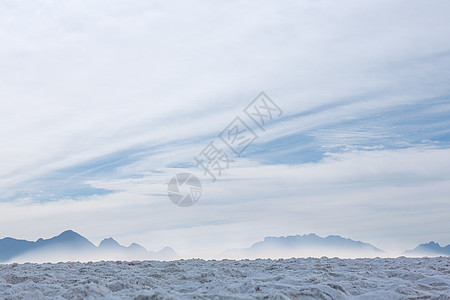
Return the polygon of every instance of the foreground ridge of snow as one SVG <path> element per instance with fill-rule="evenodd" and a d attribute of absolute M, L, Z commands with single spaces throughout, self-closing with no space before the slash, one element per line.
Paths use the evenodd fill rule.
<path fill-rule="evenodd" d="M 138 300 L 151 299 L 340 299 L 400 299 L 413 298 L 450 299 L 450 257 L 420 258 L 404 258 L 344 259 L 324 258 L 311 258 L 276 260 L 265 259 L 233 261 L 235 260 L 207 261 L 198 259 L 171 261 L 95 262 L 84 263 L 74 262 L 51 264 L 20 264 L 0 265 L 0 299 L 134 299 Z"/>

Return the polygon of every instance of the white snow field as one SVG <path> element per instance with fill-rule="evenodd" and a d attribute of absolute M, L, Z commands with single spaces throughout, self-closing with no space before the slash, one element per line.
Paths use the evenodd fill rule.
<path fill-rule="evenodd" d="M 239 260 L 206 261 L 198 259 L 161 262 L 160 261 L 106 262 L 39 264 L 18 264 L 0 265 L 0 299 L 176 299 L 450 299 L 450 257 L 420 258 L 402 258 L 353 259 L 323 258 L 310 258 L 275 260 Z"/>

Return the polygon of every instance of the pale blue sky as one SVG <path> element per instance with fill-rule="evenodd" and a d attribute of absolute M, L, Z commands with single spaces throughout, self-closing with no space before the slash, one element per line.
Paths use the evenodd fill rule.
<path fill-rule="evenodd" d="M 230 1 L 108 1 L 6 1 L 0 2 L 0 158 L 0 235 L 32 239 L 51 236 L 70 228 L 97 242 L 105 236 L 113 236 L 123 243 L 139 242 L 151 250 L 168 245 L 188 254 L 209 255 L 227 248 L 248 246 L 268 235 L 316 233 L 321 235 L 336 234 L 373 243 L 380 248 L 397 251 L 431 240 L 450 244 L 450 181 L 450 4 L 446 1 L 379 1 L 370 3 L 357 1 Z M 242 111 L 261 91 L 265 91 L 283 110 L 283 115 L 264 131 L 252 126 L 259 137 L 216 183 L 211 183 L 194 164 L 193 158 L 237 116 L 245 117 Z M 203 196 L 194 207 L 178 209 L 166 196 L 166 184 L 174 174 L 185 171 L 195 173 L 204 183 Z"/>

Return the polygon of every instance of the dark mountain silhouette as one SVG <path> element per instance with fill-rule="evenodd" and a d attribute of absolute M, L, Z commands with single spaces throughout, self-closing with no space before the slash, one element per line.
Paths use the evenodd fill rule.
<path fill-rule="evenodd" d="M 137 257 L 144 256 L 150 254 L 160 257 L 171 259 L 177 257 L 176 252 L 172 249 L 168 247 L 164 248 L 157 252 L 148 251 L 142 246 L 136 243 L 132 243 L 129 247 L 122 246 L 116 241 L 112 238 L 109 238 L 102 240 L 98 247 L 101 250 L 105 252 L 112 252 L 126 254 L 133 254 L 139 256 Z M 171 249 L 170 255 L 168 255 L 166 248 Z"/>
<path fill-rule="evenodd" d="M 28 241 L 24 240 L 18 240 L 13 238 L 7 237 L 8 238 L 0 239 L 0 262 L 3 262 L 8 261 L 14 257 L 22 254 L 35 248 L 35 243 L 33 242 Z"/>
<path fill-rule="evenodd" d="M 127 248 L 131 251 L 138 253 L 145 253 L 147 250 L 142 246 L 136 243 L 133 243 Z M 163 251 L 165 248 L 159 251 L 159 252 Z"/>
<path fill-rule="evenodd" d="M 437 242 L 432 241 L 426 244 L 421 244 L 414 249 L 412 250 L 408 250 L 404 252 L 405 255 L 418 256 L 450 256 L 450 245 L 448 245 L 444 247 L 440 246 Z"/>
<path fill-rule="evenodd" d="M 75 232 L 71 230 L 67 230 L 59 235 L 49 239 L 45 239 L 39 238 L 35 243 L 37 247 L 56 247 L 69 248 L 75 250 L 91 250 L 97 247 L 87 239 Z"/>
<path fill-rule="evenodd" d="M 125 250 L 128 248 L 126 247 L 121 245 L 116 241 L 112 238 L 108 238 L 103 240 L 102 240 L 98 247 L 99 249 L 112 250 Z"/>
<path fill-rule="evenodd" d="M 253 244 L 250 248 L 240 249 L 232 249 L 225 252 L 220 256 L 224 257 L 236 258 L 281 257 L 334 256 L 347 257 L 370 257 L 380 255 L 385 252 L 369 244 L 333 235 L 324 238 L 313 234 L 303 235 L 275 237 L 266 237 L 263 241 Z"/>
<path fill-rule="evenodd" d="M 167 260 L 174 259 L 178 256 L 173 249 L 167 247 L 157 252 L 148 251 L 143 247 L 138 244 L 134 243 L 127 247 L 120 245 L 118 242 L 111 238 L 104 239 L 97 247 L 87 239 L 79 234 L 71 230 L 67 230 L 59 235 L 49 239 L 39 239 L 35 242 L 15 239 L 9 237 L 0 239 L 0 262 L 14 262 L 15 260 L 26 261 L 54 261 L 60 258 L 62 261 L 69 260 L 79 260 L 120 259 L 163 259 Z"/>
<path fill-rule="evenodd" d="M 0 240 L 0 262 L 8 261 L 17 256 L 34 251 L 39 251 L 45 249 L 49 251 L 57 248 L 63 250 L 64 248 L 71 251 L 78 250 L 92 250 L 96 248 L 90 241 L 78 234 L 70 230 L 68 230 L 55 237 L 48 239 L 43 239 L 41 238 L 34 242 L 23 240 L 19 240 L 8 237 Z"/>

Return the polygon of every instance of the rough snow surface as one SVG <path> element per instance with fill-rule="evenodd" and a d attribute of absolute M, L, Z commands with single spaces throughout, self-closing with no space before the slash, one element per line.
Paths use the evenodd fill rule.
<path fill-rule="evenodd" d="M 346 299 L 450 299 L 450 257 L 437 257 L 435 258 L 388 258 L 360 259 L 316 258 L 276 260 L 226 260 L 220 261 L 184 260 L 163 262 L 155 261 L 74 263 L 42 264 L 20 264 L 0 265 L 0 299 L 7 299 L 149 299 Z"/>

